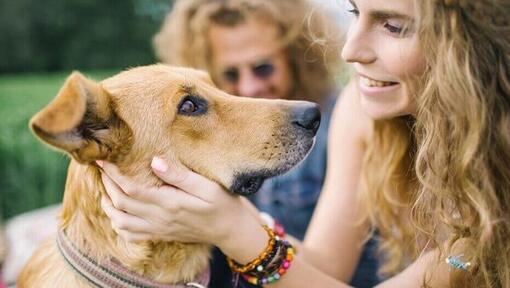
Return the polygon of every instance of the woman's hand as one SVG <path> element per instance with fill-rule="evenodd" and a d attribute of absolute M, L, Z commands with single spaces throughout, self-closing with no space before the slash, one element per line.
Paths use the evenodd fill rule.
<path fill-rule="evenodd" d="M 242 198 L 225 191 L 221 186 L 189 170 L 185 170 L 169 165 L 159 158 L 155 157 L 151 164 L 153 170 L 156 175 L 168 184 L 161 187 L 147 187 L 135 183 L 121 174 L 115 165 L 105 162 L 97 163 L 103 168 L 102 179 L 109 198 L 104 197 L 101 204 L 104 211 L 111 220 L 112 226 L 119 235 L 129 241 L 154 240 L 209 243 L 220 247 L 224 244 L 229 242 L 228 235 L 233 235 L 235 227 L 244 221 L 256 221 L 252 210 L 248 208 Z"/>

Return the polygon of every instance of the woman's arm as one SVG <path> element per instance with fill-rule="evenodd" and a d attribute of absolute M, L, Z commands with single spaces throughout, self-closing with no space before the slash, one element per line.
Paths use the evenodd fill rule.
<path fill-rule="evenodd" d="M 364 144 L 369 136 L 372 122 L 362 111 L 359 102 L 359 98 L 354 83 L 350 83 L 343 91 L 333 112 L 328 139 L 328 155 L 327 172 L 323 189 L 303 243 L 293 240 L 292 242 L 296 244 L 302 258 L 320 270 L 337 279 L 349 282 L 356 268 L 366 234 L 366 227 L 358 223 L 356 203 L 356 197 L 364 150 Z M 253 206 L 247 203 L 247 207 Z M 255 211 L 256 207 L 250 207 Z"/>
<path fill-rule="evenodd" d="M 307 252 L 307 257 L 316 267 L 337 279 L 349 282 L 356 268 L 366 235 L 367 227 L 359 222 L 356 196 L 359 188 L 359 181 L 364 152 L 364 146 L 370 134 L 372 122 L 361 110 L 359 99 L 354 83 L 350 83 L 344 90 L 334 111 L 329 133 L 327 173 L 324 186 L 317 206 L 306 234 L 304 242 Z"/>
<path fill-rule="evenodd" d="M 449 277 L 451 268 L 443 259 L 439 259 L 439 250 L 436 249 L 425 253 L 421 256 L 413 263 L 400 273 L 393 277 L 376 286 L 376 288 L 388 288 L 399 287 L 418 288 L 423 287 L 424 279 L 429 287 L 447 287 L 449 282 Z"/>

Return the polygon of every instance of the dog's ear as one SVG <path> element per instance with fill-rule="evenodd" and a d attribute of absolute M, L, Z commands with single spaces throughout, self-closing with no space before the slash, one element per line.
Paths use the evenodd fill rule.
<path fill-rule="evenodd" d="M 73 158 L 82 163 L 88 163 L 100 159 L 108 159 L 115 143 L 121 139 L 113 139 L 112 129 L 119 127 L 122 121 L 116 116 L 113 110 L 110 96 L 98 83 L 88 79 L 78 72 L 73 72 L 67 79 L 65 83 L 54 100 L 32 118 L 29 125 L 32 130 L 37 136 L 50 145 L 68 152 Z"/>

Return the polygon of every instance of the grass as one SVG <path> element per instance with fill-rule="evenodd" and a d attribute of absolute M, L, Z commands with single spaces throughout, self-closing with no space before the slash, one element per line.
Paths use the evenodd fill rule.
<path fill-rule="evenodd" d="M 9 218 L 17 214 L 61 201 L 64 188 L 65 174 L 69 160 L 63 153 L 54 151 L 36 139 L 28 129 L 28 122 L 31 117 L 55 97 L 69 72 L 59 73 L 19 75 L 0 75 L 0 195 L 0 220 Z M 94 71 L 85 74 L 93 79 L 100 80 L 114 74 L 115 71 Z"/>

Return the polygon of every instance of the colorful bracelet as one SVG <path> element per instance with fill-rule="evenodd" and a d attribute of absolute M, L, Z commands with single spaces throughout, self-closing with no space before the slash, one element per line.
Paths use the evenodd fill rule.
<path fill-rule="evenodd" d="M 276 220 L 274 220 L 274 227 L 273 229 L 276 235 L 283 239 L 285 236 L 285 230 L 282 224 L 280 223 Z"/>
<path fill-rule="evenodd" d="M 468 271 L 472 265 L 471 262 L 465 262 L 461 260 L 461 257 L 464 255 L 460 255 L 456 256 L 448 256 L 445 260 L 446 263 L 452 267 L 456 269 L 461 270 Z"/>
<path fill-rule="evenodd" d="M 242 274 L 247 274 L 254 275 L 258 277 L 260 277 L 264 276 L 268 274 L 268 271 L 273 271 L 275 268 L 276 264 L 281 257 L 282 259 L 281 253 L 282 253 L 281 249 L 282 245 L 281 244 L 282 240 L 277 236 L 275 238 L 276 241 L 272 251 L 271 252 L 263 261 L 252 270 L 247 271 Z"/>
<path fill-rule="evenodd" d="M 284 238 L 285 234 L 285 231 L 282 225 L 275 219 L 269 214 L 264 212 L 260 212 L 259 214 L 261 218 L 269 228 L 273 230 L 276 234 L 282 238 Z"/>
<path fill-rule="evenodd" d="M 265 225 L 261 226 L 263 227 L 267 233 L 269 237 L 268 244 L 263 252 L 256 258 L 250 262 L 244 265 L 239 264 L 232 259 L 227 256 L 227 261 L 232 271 L 238 273 L 245 273 L 251 270 L 254 270 L 258 266 L 276 250 L 277 246 L 275 245 L 277 240 L 275 232 Z"/>
<path fill-rule="evenodd" d="M 288 241 L 284 239 L 285 235 L 285 231 L 282 225 L 271 217 L 270 220 L 272 229 L 265 225 L 262 226 L 269 236 L 268 244 L 262 253 L 255 259 L 245 265 L 241 265 L 227 256 L 227 261 L 231 269 L 234 273 L 236 279 L 241 276 L 249 283 L 256 285 L 260 285 L 273 283 L 279 280 L 287 271 L 290 267 L 296 253 L 295 249 Z"/>
<path fill-rule="evenodd" d="M 287 271 L 289 269 L 294 258 L 295 251 L 293 247 L 287 240 L 283 240 L 281 248 L 285 251 L 284 256 L 280 258 L 279 264 L 275 270 L 270 272 L 264 276 L 255 275 L 247 273 L 241 274 L 244 279 L 249 283 L 255 285 L 259 285 L 270 284 L 275 282 L 279 280 Z"/>

